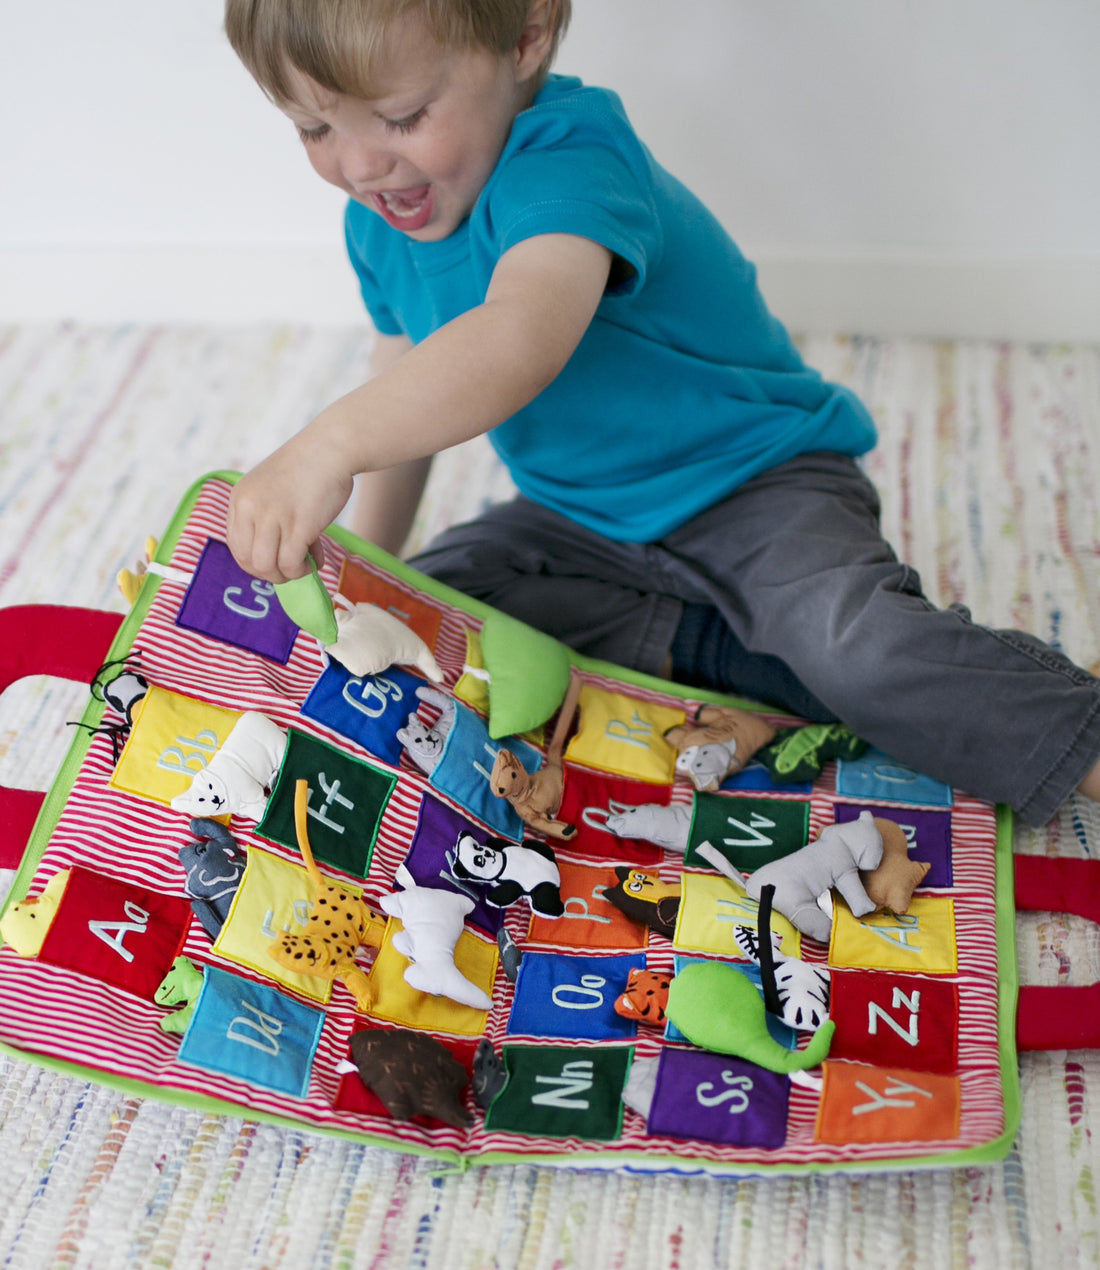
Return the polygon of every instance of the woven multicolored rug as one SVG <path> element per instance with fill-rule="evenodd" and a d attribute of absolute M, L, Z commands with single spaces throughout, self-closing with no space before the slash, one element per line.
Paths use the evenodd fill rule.
<path fill-rule="evenodd" d="M 1009 1157 L 997 1166 L 940 1172 L 743 1180 L 585 1173 L 514 1165 L 445 1173 L 429 1161 L 329 1138 L 139 1100 L 0 1055 L 0 1265 L 7 1267 L 363 1267 L 698 1267 L 769 1264 L 781 1266 L 1078 1266 L 1100 1261 L 1092 1098 L 1100 1098 L 1100 1054 L 1077 1052 L 1023 1056 L 1023 1128 Z M 65 328 L 0 328 L 0 604 L 65 603 L 123 610 L 113 576 L 140 557 L 145 536 L 160 532 L 192 479 L 213 468 L 246 468 L 364 374 L 370 339 L 361 332 L 294 328 Z M 867 464 L 884 495 L 886 531 L 940 604 L 963 599 L 981 620 L 1035 630 L 1090 667 L 1100 655 L 1100 348 L 817 338 L 803 341 L 808 360 L 864 396 L 879 421 L 883 440 Z M 26 679 L 0 699 L 0 784 L 45 789 L 60 761 L 87 689 Z M 1082 920 L 1037 913 L 1017 919 L 1022 982 L 1084 984 L 1100 979 L 1100 929 Z M 509 482 L 483 441 L 452 450 L 438 461 L 415 531 L 418 542 L 509 492 Z M 1017 830 L 1018 853 L 1085 856 L 1100 853 L 1100 810 L 1079 800 L 1041 831 Z"/>

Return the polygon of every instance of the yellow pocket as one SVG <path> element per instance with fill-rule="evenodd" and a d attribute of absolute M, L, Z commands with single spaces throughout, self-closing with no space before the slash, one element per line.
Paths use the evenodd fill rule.
<path fill-rule="evenodd" d="M 580 728 L 567 747 L 566 756 L 570 761 L 595 769 L 655 784 L 670 785 L 674 779 L 676 752 L 664 738 L 666 730 L 685 722 L 685 711 L 662 706 L 641 699 L 585 685 L 580 692 Z"/>
<path fill-rule="evenodd" d="M 142 702 L 131 732 L 110 782 L 112 788 L 165 804 L 189 788 L 195 775 L 205 768 L 240 717 L 240 713 L 172 692 L 153 685 Z"/>

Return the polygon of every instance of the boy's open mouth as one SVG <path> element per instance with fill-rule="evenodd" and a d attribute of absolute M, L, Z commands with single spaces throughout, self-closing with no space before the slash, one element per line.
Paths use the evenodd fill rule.
<path fill-rule="evenodd" d="M 424 227 L 430 220 L 433 208 L 432 185 L 426 184 L 422 186 L 396 191 L 386 191 L 371 195 L 373 206 L 392 227 L 407 232 L 413 232 Z"/>

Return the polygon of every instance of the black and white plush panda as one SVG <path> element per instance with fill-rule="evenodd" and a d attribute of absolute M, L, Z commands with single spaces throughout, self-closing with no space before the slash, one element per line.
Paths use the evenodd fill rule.
<path fill-rule="evenodd" d="M 495 884 L 486 895 L 487 902 L 494 906 L 505 907 L 527 894 L 533 911 L 544 917 L 555 918 L 563 915 L 564 907 L 560 892 L 560 875 L 552 848 L 536 840 L 518 844 L 494 837 L 483 844 L 472 834 L 464 831 L 457 839 L 451 862 L 455 878 Z"/>

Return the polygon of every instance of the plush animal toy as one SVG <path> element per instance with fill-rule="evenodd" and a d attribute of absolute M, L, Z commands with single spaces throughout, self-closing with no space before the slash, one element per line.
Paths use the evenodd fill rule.
<path fill-rule="evenodd" d="M 126 657 L 108 662 L 101 666 L 91 681 L 90 688 L 92 697 L 102 701 L 123 716 L 123 721 L 101 721 L 98 727 L 72 720 L 69 725 L 86 730 L 93 735 L 107 735 L 111 740 L 114 763 L 118 762 L 124 745 L 132 729 L 136 710 L 148 692 L 149 682 L 139 673 L 136 660 L 140 655 L 140 650 L 136 649 Z"/>
<path fill-rule="evenodd" d="M 565 738 L 573 719 L 579 699 L 581 684 L 575 674 L 571 679 L 543 764 L 534 774 L 528 773 L 515 755 L 506 748 L 499 750 L 490 775 L 490 785 L 495 795 L 508 801 L 523 821 L 531 828 L 565 842 L 576 835 L 577 827 L 557 819 L 564 791 L 564 773 L 562 759 Z"/>
<path fill-rule="evenodd" d="M 628 866 L 617 866 L 614 871 L 618 880 L 615 886 L 603 890 L 602 897 L 630 917 L 669 939 L 673 938 L 681 900 L 681 883 L 662 882 L 656 875 Z"/>
<path fill-rule="evenodd" d="M 666 1012 L 668 1018 L 691 1043 L 709 1051 L 741 1057 L 770 1071 L 787 1074 L 817 1066 L 827 1057 L 836 1025 L 829 1019 L 815 1032 L 807 1049 L 790 1051 L 768 1033 L 764 1000 L 749 978 L 728 964 L 714 961 L 701 961 L 688 964 L 671 981 Z"/>
<path fill-rule="evenodd" d="M 828 1016 L 831 982 L 829 972 L 823 967 L 811 964 L 801 959 L 784 955 L 781 951 L 782 936 L 769 930 L 778 1008 L 775 1013 L 785 1023 L 796 1030 L 815 1031 L 822 1025 Z M 735 926 L 732 933 L 735 944 L 752 961 L 761 963 L 762 942 L 757 931 L 749 927 Z"/>
<path fill-rule="evenodd" d="M 392 940 L 394 949 L 411 962 L 402 976 L 410 986 L 425 993 L 440 995 L 477 1010 L 491 1010 L 492 999 L 479 987 L 464 976 L 454 963 L 455 947 L 464 927 L 465 916 L 474 908 L 474 901 L 467 896 L 446 890 L 419 886 L 403 864 L 397 871 L 396 881 L 405 889 L 382 897 L 380 904 L 384 911 L 402 922 L 403 928 Z"/>
<path fill-rule="evenodd" d="M 533 774 L 527 772 L 516 756 L 506 747 L 498 752 L 490 777 L 491 788 L 496 796 L 507 800 L 525 823 L 535 830 L 565 842 L 577 834 L 577 827 L 555 818 L 561 803 L 564 787 L 563 769 L 559 763 L 549 760 Z"/>
<path fill-rule="evenodd" d="M 188 790 L 174 797 L 170 805 L 174 810 L 200 817 L 213 817 L 229 814 L 239 814 L 258 821 L 266 810 L 268 792 L 275 783 L 287 745 L 287 733 L 266 716 L 253 710 L 242 714 L 205 768 L 196 773 Z"/>
<path fill-rule="evenodd" d="M 698 791 L 716 791 L 729 774 L 742 770 L 757 751 L 774 739 L 777 730 L 759 715 L 735 708 L 704 704 L 698 709 L 692 722 L 675 726 L 665 731 L 665 738 L 677 750 L 676 771 L 689 778 Z"/>
<path fill-rule="evenodd" d="M 784 729 L 777 732 L 774 740 L 756 753 L 756 761 L 764 765 L 775 783 L 812 780 L 819 776 L 826 763 L 833 759 L 854 759 L 867 749 L 867 742 L 857 737 L 846 727 L 839 723 L 826 724 L 822 723 Z"/>
<path fill-rule="evenodd" d="M 487 903 L 497 907 L 504 907 L 527 895 L 533 912 L 548 918 L 559 918 L 565 910 L 560 891 L 560 874 L 553 850 L 547 845 L 531 839 L 519 845 L 500 838 L 489 838 L 484 844 L 470 832 L 459 834 L 455 848 L 448 858 L 456 879 L 495 883 L 486 894 Z"/>
<path fill-rule="evenodd" d="M 861 872 L 860 876 L 864 889 L 878 912 L 886 909 L 901 916 L 907 912 L 915 889 L 920 886 L 931 867 L 930 863 L 913 860 L 909 857 L 908 843 L 903 829 L 895 822 L 885 818 L 875 818 L 874 823 L 882 838 L 883 854 L 881 862 L 875 870 Z"/>
<path fill-rule="evenodd" d="M 11 946 L 20 957 L 31 958 L 38 956 L 55 916 L 71 872 L 66 868 L 55 874 L 38 895 L 26 898 L 10 906 L 0 920 L 0 934 L 5 942 Z"/>
<path fill-rule="evenodd" d="M 165 1033 L 182 1035 L 187 1029 L 195 1012 L 203 984 L 203 972 L 187 957 L 179 956 L 174 961 L 170 970 L 156 990 L 153 998 L 157 1004 L 166 1007 L 182 1006 L 160 1020 L 160 1028 Z"/>
<path fill-rule="evenodd" d="M 326 652 L 358 678 L 380 673 L 393 664 L 413 665 L 435 683 L 442 683 L 444 675 L 427 644 L 401 620 L 386 610 L 374 604 L 358 603 L 351 610 L 337 609 L 335 614 L 338 631 L 337 642 L 326 646 Z"/>
<path fill-rule="evenodd" d="M 295 785 L 294 813 L 297 839 L 307 873 L 316 888 L 309 917 L 303 932 L 283 932 L 268 948 L 269 955 L 280 965 L 299 974 L 327 979 L 339 979 L 354 997 L 357 1010 L 368 1012 L 373 1002 L 373 992 L 368 976 L 356 965 L 355 954 L 361 944 L 380 948 L 386 924 L 373 913 L 363 900 L 325 878 L 315 863 L 308 837 L 308 781 L 298 780 Z"/>
<path fill-rule="evenodd" d="M 626 990 L 613 1002 L 613 1010 L 624 1018 L 658 1027 L 664 1027 L 671 975 L 642 968 L 635 968 L 629 972 Z"/>
<path fill-rule="evenodd" d="M 859 871 L 876 869 L 882 860 L 883 850 L 882 838 L 869 811 L 863 811 L 857 821 L 827 826 L 815 841 L 790 855 L 764 865 L 743 882 L 751 898 L 759 900 L 762 887 L 773 884 L 775 888 L 774 907 L 805 934 L 822 942 L 828 942 L 833 924 L 819 904 L 819 898 L 835 887 L 857 918 L 874 911 L 875 905 L 863 888 Z"/>
<path fill-rule="evenodd" d="M 507 1082 L 507 1073 L 503 1061 L 486 1037 L 481 1037 L 474 1054 L 471 1085 L 476 1104 L 486 1111 Z"/>
<path fill-rule="evenodd" d="M 179 850 L 180 861 L 187 875 L 184 892 L 191 898 L 191 908 L 212 941 L 219 935 L 244 872 L 247 858 L 227 829 L 219 821 L 197 818 L 190 821 L 190 832 L 199 840 L 187 844 Z"/>
<path fill-rule="evenodd" d="M 409 1120 L 418 1115 L 440 1120 L 457 1129 L 466 1128 L 470 1119 L 461 1099 L 468 1080 L 465 1068 L 436 1038 L 426 1033 L 402 1028 L 362 1030 L 354 1033 L 350 1041 L 351 1054 L 363 1085 L 375 1094 L 396 1119 Z"/>
<path fill-rule="evenodd" d="M 404 728 L 398 729 L 395 735 L 405 748 L 410 758 L 424 774 L 430 776 L 441 760 L 447 737 L 454 723 L 456 708 L 454 699 L 437 690 L 425 686 L 415 689 L 418 699 L 436 707 L 439 712 L 437 720 L 431 727 L 427 726 L 415 711 L 409 714 Z"/>
<path fill-rule="evenodd" d="M 684 854 L 688 846 L 692 817 L 692 808 L 689 804 L 671 803 L 669 804 L 646 804 L 623 808 L 606 816 L 606 828 L 618 837 L 645 840 L 658 846 Z"/>
<path fill-rule="evenodd" d="M 497 932 L 497 940 L 500 962 L 500 966 L 509 982 L 516 983 L 519 970 L 523 957 L 523 952 L 503 924 Z"/>
<path fill-rule="evenodd" d="M 644 1058 L 634 1057 L 622 1094 L 622 1100 L 625 1105 L 648 1121 L 656 1091 L 656 1086 L 660 1060 L 656 1058 Z"/>

